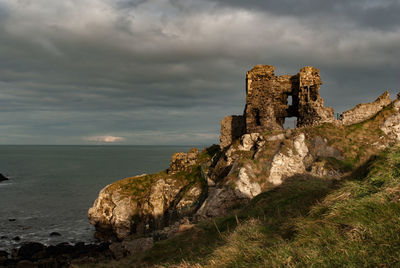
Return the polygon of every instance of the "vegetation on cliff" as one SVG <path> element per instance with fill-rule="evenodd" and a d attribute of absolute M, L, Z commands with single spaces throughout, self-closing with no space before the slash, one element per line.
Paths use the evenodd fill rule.
<path fill-rule="evenodd" d="M 395 161 L 400 161 L 400 149 L 396 147 L 384 153 L 372 164 L 372 159 L 384 149 L 393 147 L 399 139 L 400 130 L 400 101 L 396 100 L 375 115 L 361 122 L 350 125 L 327 123 L 290 130 L 245 134 L 222 150 L 216 144 L 200 153 L 195 149 L 188 153 L 177 153 L 172 157 L 170 168 L 160 173 L 124 179 L 110 185 L 101 192 L 89 214 L 98 232 L 116 234 L 121 241 L 112 244 L 115 259 L 134 255 L 110 265 L 133 266 L 137 264 L 180 264 L 187 263 L 214 266 L 245 266 L 251 263 L 259 265 L 295 265 L 300 264 L 341 265 L 335 262 L 341 260 L 345 263 L 353 259 L 352 254 L 367 255 L 372 258 L 368 248 L 360 248 L 357 243 L 365 243 L 364 238 L 372 238 L 370 247 L 380 239 L 378 234 L 367 228 L 374 228 L 374 218 L 383 213 L 397 215 L 395 211 L 371 211 L 378 214 L 370 217 L 373 221 L 366 223 L 361 221 L 362 216 L 369 221 L 365 207 L 369 197 L 374 203 L 378 197 L 367 195 L 378 193 L 379 189 L 371 190 L 378 180 L 373 174 L 395 179 L 395 175 L 380 174 L 378 170 L 391 172 L 399 166 Z M 139 239 L 148 239 L 154 247 L 145 254 L 131 245 L 139 243 Z M 336 259 L 330 255 L 351 254 L 347 257 Z M 377 257 L 371 262 L 377 264 L 382 260 Z M 376 226 L 376 230 L 389 227 Z M 352 192 L 364 190 L 359 195 Z M 346 222 L 355 218 L 357 222 Z M 323 256 L 323 250 L 329 251 Z"/>
<path fill-rule="evenodd" d="M 296 76 L 274 76 L 273 66 L 258 66 L 247 73 L 246 112 L 240 116 L 229 116 L 221 121 L 221 143 L 204 150 L 201 155 L 196 148 L 187 153 L 178 152 L 172 156 L 170 166 L 166 172 L 121 180 L 102 190 L 88 215 L 98 232 L 117 236 L 119 241 L 110 246 L 115 258 L 132 256 L 109 265 L 113 266 L 158 265 L 190 265 L 246 267 L 251 266 L 291 266 L 394 265 L 399 254 L 390 253 L 400 245 L 396 232 L 400 226 L 397 192 L 400 162 L 400 147 L 393 147 L 400 139 L 400 95 L 393 103 L 387 91 L 374 102 L 358 105 L 335 119 L 333 108 L 325 108 L 319 93 L 321 82 L 318 69 L 304 66 Z M 287 116 L 296 116 L 298 121 L 296 129 L 284 129 L 283 124 Z M 139 239 L 149 240 L 151 249 L 144 253 L 135 246 Z M 287 102 L 290 95 L 293 99 L 292 103 Z"/>
<path fill-rule="evenodd" d="M 400 146 L 395 146 L 372 158 L 350 176 L 341 180 L 316 178 L 305 175 L 293 177 L 274 189 L 259 195 L 247 205 L 232 211 L 230 215 L 209 220 L 174 238 L 158 242 L 147 252 L 98 266 L 100 267 L 172 266 L 185 267 L 191 266 L 222 267 L 255 267 L 259 266 L 318 267 L 328 267 L 351 266 L 355 267 L 372 266 L 392 266 L 399 265 L 400 255 L 400 175 Z"/>

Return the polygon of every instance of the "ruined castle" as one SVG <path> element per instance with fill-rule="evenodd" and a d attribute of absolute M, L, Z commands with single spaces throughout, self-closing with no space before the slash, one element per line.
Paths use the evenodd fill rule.
<path fill-rule="evenodd" d="M 319 90 L 322 83 L 318 69 L 313 67 L 307 66 L 300 69 L 299 73 L 291 76 L 287 75 L 276 76 L 274 72 L 276 67 L 268 65 L 257 65 L 246 73 L 246 104 L 243 115 L 226 116 L 221 122 L 221 127 L 220 146 L 222 149 L 231 144 L 233 140 L 237 139 L 246 133 L 261 133 L 266 131 L 283 130 L 284 126 L 285 118 L 292 117 L 297 117 L 297 127 L 311 126 L 326 123 L 338 123 L 347 125 L 359 122 L 367 118 L 378 111 L 391 102 L 390 95 L 386 92 L 372 103 L 366 104 L 360 104 L 351 110 L 344 112 L 341 116 L 340 120 L 335 120 L 333 108 L 328 107 L 324 107 L 324 102 L 319 94 Z"/>

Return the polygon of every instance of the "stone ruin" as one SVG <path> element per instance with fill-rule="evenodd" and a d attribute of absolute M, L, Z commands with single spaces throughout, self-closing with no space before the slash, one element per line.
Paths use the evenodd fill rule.
<path fill-rule="evenodd" d="M 319 90 L 322 83 L 318 69 L 310 66 L 303 67 L 297 74 L 291 76 L 287 75 L 276 76 L 274 72 L 276 67 L 268 65 L 257 65 L 246 73 L 246 104 L 243 115 L 226 116 L 221 122 L 220 148 L 223 149 L 230 145 L 234 140 L 240 138 L 243 134 L 260 133 L 268 131 L 283 130 L 284 128 L 285 119 L 289 117 L 297 117 L 297 122 L 296 127 L 301 127 L 318 125 L 324 123 L 335 123 L 343 125 L 348 125 L 360 122 L 372 116 L 392 102 L 387 91 L 375 101 L 371 103 L 357 105 L 356 107 L 343 113 L 339 120 L 335 120 L 333 108 L 323 106 L 324 102 L 319 94 Z"/>
<path fill-rule="evenodd" d="M 386 91 L 373 102 L 369 103 L 363 103 L 359 104 L 352 109 L 347 111 L 343 112 L 340 117 L 341 120 L 344 125 L 348 125 L 358 123 L 363 121 L 367 118 L 371 117 L 377 113 L 392 102 L 392 101 L 388 92 Z"/>
<path fill-rule="evenodd" d="M 198 149 L 196 148 L 192 148 L 189 152 L 189 153 L 178 152 L 174 153 L 171 159 L 170 165 L 168 169 L 168 173 L 172 173 L 170 174 L 176 173 L 180 171 L 183 171 L 188 167 L 195 164 L 200 154 Z"/>
<path fill-rule="evenodd" d="M 319 88 L 322 83 L 318 69 L 309 66 L 301 68 L 299 73 L 291 76 L 287 75 L 276 76 L 274 72 L 276 67 L 268 65 L 257 65 L 246 73 L 246 104 L 243 116 L 227 116 L 221 122 L 221 148 L 228 146 L 235 139 L 246 133 L 258 133 L 275 130 L 284 130 L 285 118 L 292 117 L 297 117 L 297 127 L 308 126 L 334 121 L 334 109 L 324 107 L 324 102 L 319 93 Z"/>

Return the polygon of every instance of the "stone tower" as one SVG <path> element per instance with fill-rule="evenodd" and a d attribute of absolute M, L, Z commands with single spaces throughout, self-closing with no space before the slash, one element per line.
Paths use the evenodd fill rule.
<path fill-rule="evenodd" d="M 322 83 L 318 69 L 308 66 L 301 68 L 298 74 L 275 76 L 275 67 L 268 65 L 257 65 L 246 73 L 246 104 L 243 116 L 228 116 L 221 121 L 221 148 L 228 146 L 233 140 L 246 133 L 257 133 L 274 130 L 282 130 L 286 117 L 297 117 L 297 127 L 310 126 L 320 124 L 326 122 L 334 122 L 334 112 L 332 108 L 324 107 L 324 102 L 319 93 L 319 88 Z"/>
<path fill-rule="evenodd" d="M 296 107 L 292 107 L 297 118 L 297 127 L 306 126 L 310 126 L 319 124 L 327 122 L 334 122 L 334 112 L 333 108 L 329 107 L 324 107 L 324 100 L 320 97 L 319 92 L 320 85 L 322 84 L 319 73 L 319 70 L 313 67 L 307 66 L 300 69 L 298 76 L 298 87 L 295 88 L 293 95 L 296 100 Z"/>
<path fill-rule="evenodd" d="M 332 108 L 325 108 L 323 100 L 319 94 L 319 88 L 322 83 L 320 77 L 318 69 L 311 67 L 303 67 L 298 74 L 291 76 L 287 75 L 275 76 L 273 66 L 265 65 L 258 65 L 246 73 L 246 105 L 244 114 L 246 127 L 246 133 L 262 132 L 268 130 L 282 130 L 286 117 L 297 117 L 297 127 L 314 125 L 334 121 L 334 112 Z M 290 96 L 291 103 L 287 102 Z"/>

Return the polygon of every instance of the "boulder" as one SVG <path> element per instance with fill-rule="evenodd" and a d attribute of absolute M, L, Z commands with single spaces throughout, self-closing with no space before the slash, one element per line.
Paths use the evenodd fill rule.
<path fill-rule="evenodd" d="M 43 244 L 35 242 L 29 242 L 22 244 L 22 245 L 18 250 L 17 256 L 21 259 L 26 259 L 31 260 L 36 258 L 36 255 L 44 251 L 45 250 L 45 246 Z"/>
<path fill-rule="evenodd" d="M 234 165 L 227 177 L 228 178 L 219 185 L 219 187 L 211 190 L 207 198 L 196 214 L 196 219 L 201 219 L 207 217 L 212 217 L 224 215 L 233 207 L 239 204 L 247 203 L 252 198 L 261 193 L 261 187 L 257 180 L 251 165 L 248 164 L 241 167 Z"/>
<path fill-rule="evenodd" d="M 280 184 L 287 178 L 300 173 L 306 173 L 304 161 L 305 157 L 309 154 L 309 150 L 305 142 L 305 137 L 304 133 L 300 133 L 286 140 L 285 145 L 280 147 L 280 150 L 270 158 L 266 159 L 264 165 L 271 167 L 268 175 L 265 171 L 256 170 L 255 164 L 250 160 L 242 164 L 240 159 L 235 160 L 231 157 L 233 148 L 232 146 L 226 152 L 226 157 L 232 161 L 231 169 L 229 173 L 222 182 L 213 189 L 211 189 L 207 198 L 196 214 L 196 219 L 201 219 L 207 217 L 221 216 L 227 213 L 234 207 L 238 205 L 247 203 L 256 196 L 261 193 L 265 185 L 270 185 L 275 186 Z M 257 142 L 263 141 L 262 146 L 264 146 L 264 139 L 260 139 L 260 135 L 246 134 L 242 136 L 242 140 L 239 149 L 246 150 L 250 150 L 257 146 Z M 283 139 L 280 135 L 275 141 Z"/>
<path fill-rule="evenodd" d="M 244 151 L 249 151 L 258 147 L 260 147 L 264 145 L 263 137 L 258 133 L 252 133 L 250 134 L 245 134 L 241 137 L 240 144 L 238 148 L 239 150 Z"/>
<path fill-rule="evenodd" d="M 396 113 L 395 113 L 386 119 L 380 127 L 381 130 L 387 135 L 391 138 L 397 140 L 395 141 L 400 141 L 400 111 L 399 113 L 400 107 L 400 100 L 398 99 L 393 102 L 393 108 Z"/>
<path fill-rule="evenodd" d="M 121 242 L 115 242 L 110 245 L 110 249 L 113 255 L 116 259 L 120 259 L 126 256 L 137 254 L 137 253 L 145 251 L 149 249 L 153 246 L 153 238 L 149 237 L 148 238 L 126 239 L 128 238 L 125 239 Z"/>
<path fill-rule="evenodd" d="M 7 262 L 8 257 L 8 253 L 5 251 L 0 251 L 0 266 L 4 264 L 5 264 L 6 260 Z"/>
<path fill-rule="evenodd" d="M 1 173 L 0 174 L 0 183 L 1 181 L 10 180 L 8 178 Z"/>
<path fill-rule="evenodd" d="M 57 237 L 61 236 L 61 234 L 57 232 L 51 232 L 50 235 L 50 237 Z"/>
<path fill-rule="evenodd" d="M 22 260 L 18 262 L 16 266 L 16 268 L 35 268 L 35 267 L 34 263 L 28 260 Z"/>
<path fill-rule="evenodd" d="M 274 185 L 280 185 L 284 179 L 294 175 L 304 173 L 306 172 L 305 167 L 303 161 L 309 151 L 307 146 L 305 142 L 305 136 L 302 132 L 292 140 L 287 147 L 283 147 L 273 158 L 271 163 L 270 174 L 267 180 Z"/>
<path fill-rule="evenodd" d="M 207 189 L 207 180 L 202 176 L 201 167 L 196 165 L 191 167 L 186 166 L 185 171 L 177 172 L 163 172 L 153 175 L 138 176 L 121 180 L 102 189 L 92 208 L 90 208 L 88 214 L 90 221 L 96 228 L 97 233 L 102 237 L 110 237 L 114 236 L 118 239 L 122 239 L 132 234 L 139 236 L 145 235 L 169 225 L 186 215 L 194 213 L 198 208 L 202 197 Z M 197 157 L 197 152 L 193 150 L 186 159 L 193 159 Z"/>
<path fill-rule="evenodd" d="M 8 253 L 6 251 L 0 250 L 0 259 L 2 257 L 6 257 L 7 258 L 8 257 Z"/>

